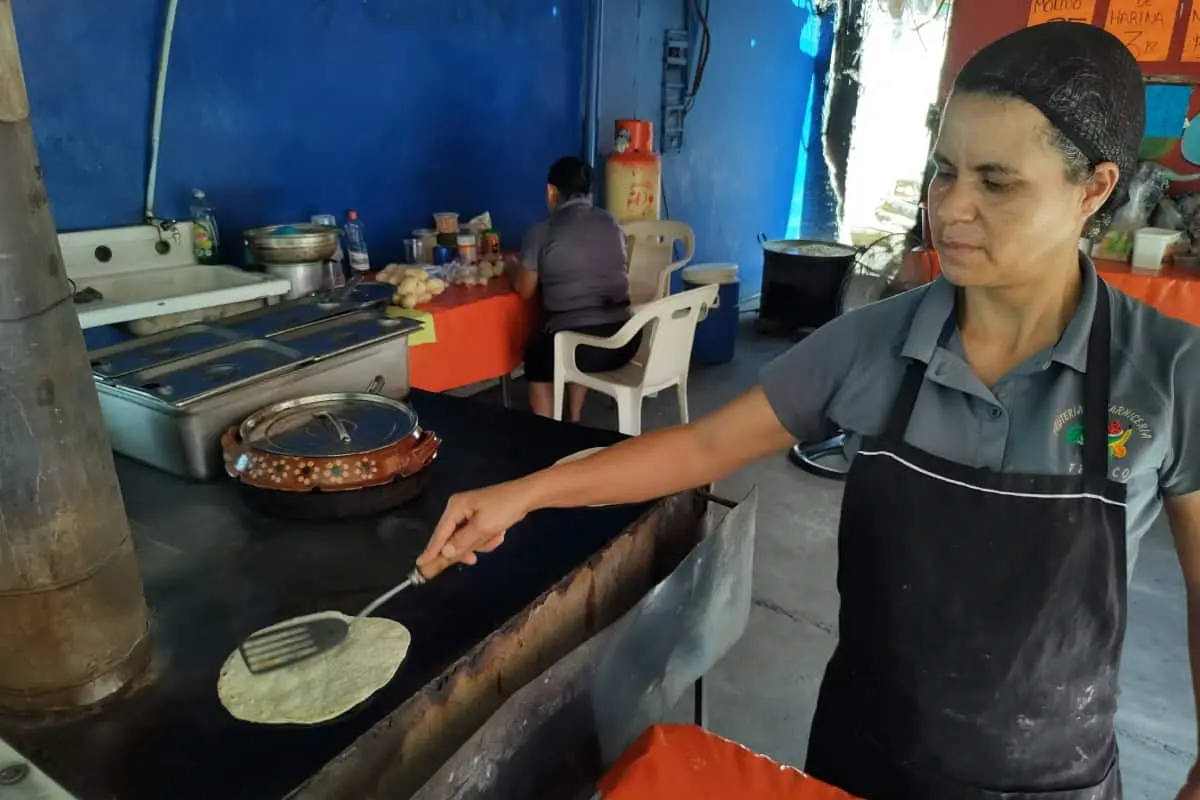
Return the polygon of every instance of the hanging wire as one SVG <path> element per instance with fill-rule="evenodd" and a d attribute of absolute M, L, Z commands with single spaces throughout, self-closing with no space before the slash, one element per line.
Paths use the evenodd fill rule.
<path fill-rule="evenodd" d="M 682 114 L 684 119 L 694 106 L 695 99 L 701 87 L 711 48 L 711 33 L 708 20 L 711 0 L 705 0 L 704 5 L 701 6 L 700 0 L 691 0 L 693 12 L 701 28 L 701 33 L 692 85 L 685 103 Z"/>

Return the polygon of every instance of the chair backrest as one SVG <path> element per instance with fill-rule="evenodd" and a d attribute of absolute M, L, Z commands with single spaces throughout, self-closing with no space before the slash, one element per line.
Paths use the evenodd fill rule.
<path fill-rule="evenodd" d="M 597 663 L 592 686 L 592 706 L 604 763 L 610 765 L 652 724 L 662 721 L 687 687 L 710 670 L 744 634 L 750 613 L 757 496 L 755 488 L 703 539 L 669 576 L 652 589 L 616 626 Z"/>
<path fill-rule="evenodd" d="M 633 303 L 640 304 L 665 297 L 669 290 L 670 273 L 686 265 L 694 255 L 695 247 L 694 233 L 688 224 L 680 222 L 667 220 L 663 221 L 632 221 L 622 225 L 627 245 L 627 259 L 631 299 Z M 682 244 L 684 253 L 682 259 L 674 260 L 674 246 L 677 241 Z"/>
<path fill-rule="evenodd" d="M 655 387 L 668 384 L 688 369 L 697 325 L 702 314 L 716 302 L 719 288 L 715 283 L 692 289 L 651 302 L 641 307 L 626 324 L 649 333 L 643 335 L 643 344 L 637 360 L 643 364 L 642 386 Z"/>

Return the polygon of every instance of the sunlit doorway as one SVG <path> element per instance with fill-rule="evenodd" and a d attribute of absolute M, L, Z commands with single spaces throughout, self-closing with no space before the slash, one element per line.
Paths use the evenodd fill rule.
<path fill-rule="evenodd" d="M 843 238 L 864 246 L 890 234 L 909 231 L 915 223 L 931 138 L 927 122 L 930 107 L 936 102 L 950 15 L 950 0 L 874 0 L 865 14 L 859 100 L 851 141 L 841 228 Z"/>

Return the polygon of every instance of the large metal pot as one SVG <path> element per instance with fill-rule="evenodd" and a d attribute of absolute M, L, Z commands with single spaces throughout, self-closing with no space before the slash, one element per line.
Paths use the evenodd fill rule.
<path fill-rule="evenodd" d="M 337 249 L 340 231 L 337 227 L 308 223 L 293 223 L 295 224 L 266 226 L 245 231 L 244 236 L 250 250 L 259 263 L 266 265 L 284 265 L 323 262 L 332 258 Z"/>
<path fill-rule="evenodd" d="M 842 286 L 859 255 L 859 250 L 852 246 L 835 242 L 812 240 L 768 240 L 760 233 L 759 240 L 763 248 L 764 262 L 761 299 L 758 325 L 764 331 L 792 334 L 818 328 L 838 315 Z"/>
<path fill-rule="evenodd" d="M 326 270 L 324 262 L 304 262 L 296 264 L 270 264 L 265 267 L 265 271 L 270 275 L 288 280 L 291 287 L 285 299 L 296 299 L 321 290 L 324 286 Z"/>

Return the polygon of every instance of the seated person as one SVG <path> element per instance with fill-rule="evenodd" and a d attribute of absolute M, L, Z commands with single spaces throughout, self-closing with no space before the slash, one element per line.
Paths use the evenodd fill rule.
<path fill-rule="evenodd" d="M 539 298 L 539 316 L 525 351 L 524 362 L 531 409 L 540 416 L 553 417 L 554 335 L 562 331 L 574 331 L 598 337 L 612 337 L 631 316 L 624 233 L 610 213 L 593 205 L 591 197 L 592 169 L 583 159 L 565 156 L 554 163 L 549 172 L 546 193 L 549 217 L 533 226 L 524 238 L 520 262 L 514 266 L 513 281 L 517 292 L 525 299 Z M 582 346 L 576 349 L 576 365 L 583 372 L 607 372 L 625 365 L 635 356 L 641 341 L 640 334 L 623 347 L 613 350 Z M 569 383 L 567 387 L 568 420 L 579 422 L 586 393 L 585 387 Z"/>

